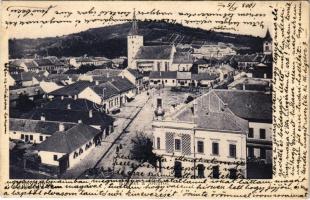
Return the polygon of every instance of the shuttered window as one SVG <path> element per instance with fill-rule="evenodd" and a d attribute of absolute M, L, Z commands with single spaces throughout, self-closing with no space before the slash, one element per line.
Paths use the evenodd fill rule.
<path fill-rule="evenodd" d="M 173 153 L 174 151 L 174 133 L 168 132 L 167 132 L 165 136 L 165 140 L 166 148 L 167 153 Z"/>
<path fill-rule="evenodd" d="M 191 153 L 191 136 L 188 134 L 183 134 L 182 137 L 182 154 L 186 155 L 190 155 Z"/>
<path fill-rule="evenodd" d="M 236 158 L 236 145 L 234 144 L 230 144 L 229 147 L 229 156 L 235 158 Z"/>

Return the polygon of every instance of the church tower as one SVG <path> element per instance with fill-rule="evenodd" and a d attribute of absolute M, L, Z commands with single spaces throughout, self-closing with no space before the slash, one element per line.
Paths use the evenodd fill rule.
<path fill-rule="evenodd" d="M 272 39 L 268 28 L 266 34 L 266 35 L 264 39 L 263 46 L 263 53 L 267 55 L 273 54 L 272 53 Z"/>
<path fill-rule="evenodd" d="M 139 35 L 138 30 L 137 22 L 135 14 L 135 9 L 133 15 L 132 25 L 131 29 L 127 37 L 127 45 L 128 63 L 128 67 L 134 69 L 138 68 L 137 67 L 136 63 L 134 58 L 142 45 L 143 47 L 143 36 L 141 35 Z"/>

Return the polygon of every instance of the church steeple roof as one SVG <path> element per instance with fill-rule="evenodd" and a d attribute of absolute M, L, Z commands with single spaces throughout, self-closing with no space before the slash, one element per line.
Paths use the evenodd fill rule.
<path fill-rule="evenodd" d="M 132 26 L 129 32 L 129 35 L 138 35 L 138 27 L 136 18 L 135 9 L 134 9 L 132 22 Z"/>
<path fill-rule="evenodd" d="M 272 38 L 268 28 L 267 27 L 267 31 L 266 34 L 264 38 L 266 41 L 272 41 Z"/>

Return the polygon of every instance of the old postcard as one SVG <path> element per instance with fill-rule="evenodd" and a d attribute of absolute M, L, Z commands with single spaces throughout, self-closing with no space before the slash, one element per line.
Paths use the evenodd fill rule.
<path fill-rule="evenodd" d="M 0 159 L 1 195 L 5 197 L 74 197 L 78 196 L 144 198 L 229 198 L 233 197 L 262 198 L 304 198 L 308 196 L 309 174 L 309 1 L 301 1 L 129 1 L 2 1 L 1 6 L 1 85 L 1 138 Z"/>

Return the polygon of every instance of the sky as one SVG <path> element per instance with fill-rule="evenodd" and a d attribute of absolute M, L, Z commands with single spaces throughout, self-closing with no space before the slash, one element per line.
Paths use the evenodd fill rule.
<path fill-rule="evenodd" d="M 237 13 L 263 14 L 266 17 L 255 17 L 256 20 L 263 21 L 264 27 L 239 24 L 239 26 L 229 25 L 225 29 L 220 31 L 264 37 L 268 26 L 271 31 L 272 20 L 270 3 L 266 2 L 255 2 L 255 5 L 243 5 L 243 2 L 233 3 L 212 1 L 213 2 L 202 1 L 184 2 L 186 1 L 156 2 L 151 1 L 143 2 L 137 2 L 133 1 L 129 2 L 107 1 L 109 2 L 91 1 L 84 2 L 78 1 L 73 3 L 69 2 L 52 1 L 48 2 L 33 2 L 29 1 L 23 2 L 9 2 L 5 1 L 2 12 L 2 25 L 9 38 L 29 38 L 48 37 L 61 36 L 86 30 L 90 28 L 95 28 L 115 24 L 114 22 L 102 24 L 102 22 L 88 23 L 56 24 L 43 25 L 35 24 L 19 26 L 7 26 L 7 24 L 22 21 L 28 21 L 49 20 L 54 17 L 58 20 L 69 20 L 74 21 L 79 20 L 84 23 L 86 19 L 103 19 L 110 16 L 106 11 L 121 12 L 131 12 L 126 17 L 123 13 L 114 18 L 131 19 L 134 8 L 136 11 L 149 12 L 153 9 L 172 14 L 164 17 L 176 20 L 177 22 L 190 27 L 197 27 L 208 30 L 221 26 L 215 23 L 216 20 L 223 19 L 223 15 L 226 15 L 227 20 L 231 19 L 232 22 L 245 22 L 255 18 L 246 17 L 236 17 Z M 151 19 L 162 19 L 162 14 L 156 15 L 152 14 L 144 15 L 137 14 L 137 19 L 142 20 L 146 18 Z M 201 24 L 198 25 L 194 23 L 186 24 L 185 20 L 205 20 L 210 22 Z M 207 16 L 195 16 L 189 17 L 182 15 L 180 17 L 179 12 L 194 14 L 210 14 Z M 43 17 L 39 10 L 45 9 L 52 6 Z M 90 12 L 86 15 L 78 14 L 78 11 L 83 12 Z M 62 16 L 68 16 L 68 12 L 73 12 L 67 19 Z M 210 15 L 221 14 L 221 17 L 211 16 Z M 31 9 L 31 13 L 25 14 Z M 271 4 L 275 7 L 276 3 Z M 233 14 L 232 18 L 228 17 Z M 100 11 L 102 14 L 99 16 Z"/>

